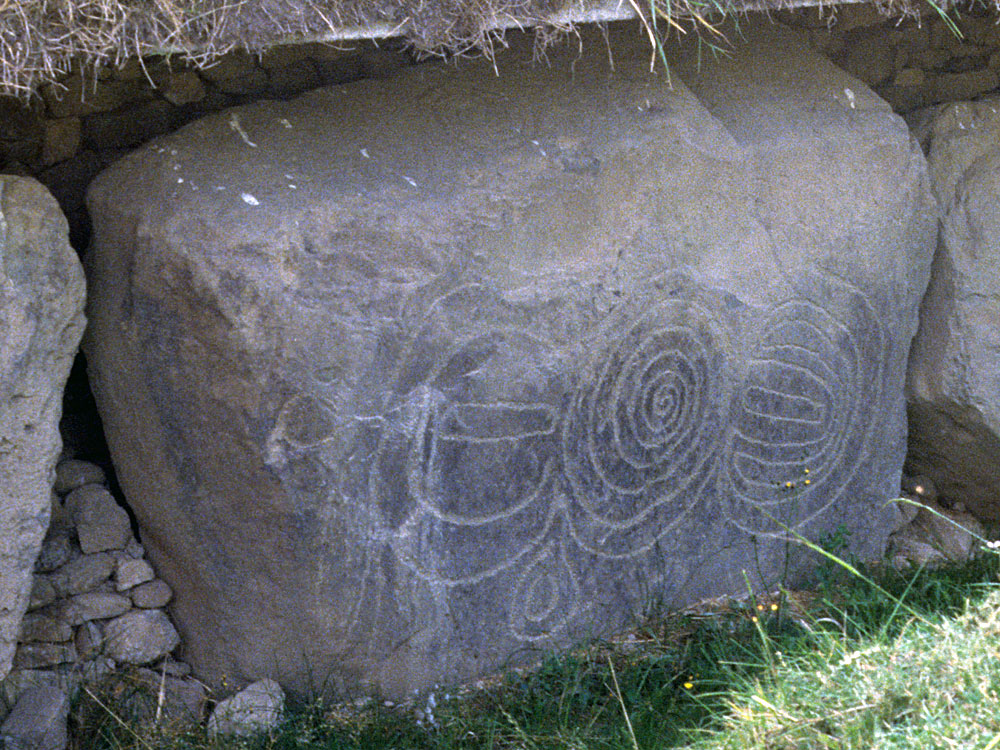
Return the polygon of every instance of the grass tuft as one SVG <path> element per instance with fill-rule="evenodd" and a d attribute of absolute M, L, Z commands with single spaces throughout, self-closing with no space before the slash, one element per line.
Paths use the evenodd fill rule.
<path fill-rule="evenodd" d="M 376 699 L 362 706 L 291 702 L 286 720 L 275 732 L 246 739 L 209 739 L 201 727 L 170 733 L 127 719 L 129 703 L 115 705 L 113 692 L 104 693 L 100 707 L 85 695 L 77 707 L 74 747 L 95 750 L 453 750 L 630 750 L 754 748 L 847 748 L 1000 747 L 1000 594 L 998 554 L 985 554 L 964 565 L 902 571 L 850 562 L 848 567 L 828 560 L 809 589 L 714 603 L 710 609 L 652 617 L 625 637 L 612 641 L 594 641 L 564 653 L 550 654 L 536 668 L 498 676 L 481 689 L 465 693 L 436 691 L 433 714 L 416 705 L 388 707 Z"/>

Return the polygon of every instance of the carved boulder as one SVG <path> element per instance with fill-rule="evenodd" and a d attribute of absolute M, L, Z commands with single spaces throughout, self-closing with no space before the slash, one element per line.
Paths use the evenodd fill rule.
<path fill-rule="evenodd" d="M 786 31 L 741 41 L 733 56 L 696 65 L 694 49 L 676 49 L 671 82 L 650 73 L 642 39 L 612 37 L 613 72 L 600 38 L 533 68 L 516 48 L 492 65 L 422 66 L 392 79 L 318 90 L 291 102 L 263 102 L 210 116 L 123 159 L 98 178 L 88 194 L 94 225 L 88 361 L 113 456 L 151 558 L 176 594 L 172 608 L 191 664 L 208 680 L 273 677 L 292 690 L 377 689 L 389 695 L 471 677 L 587 635 L 610 632 L 653 601 L 675 606 L 801 574 L 810 561 L 793 535 L 818 539 L 844 525 L 858 555 L 879 555 L 897 519 L 883 501 L 896 493 L 905 445 L 904 370 L 919 299 L 926 285 L 935 232 L 923 155 L 886 104 Z"/>

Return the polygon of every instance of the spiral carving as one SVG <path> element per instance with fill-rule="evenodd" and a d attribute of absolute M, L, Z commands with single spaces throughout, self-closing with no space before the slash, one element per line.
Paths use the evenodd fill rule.
<path fill-rule="evenodd" d="M 725 337 L 715 317 L 707 309 L 692 299 L 670 299 L 656 304 L 630 322 L 600 360 L 593 375 L 575 395 L 564 424 L 563 441 L 564 470 L 572 495 L 571 525 L 578 542 L 590 551 L 610 558 L 637 554 L 671 531 L 698 500 L 699 489 L 720 447 L 721 422 L 727 403 Z"/>
<path fill-rule="evenodd" d="M 369 492 L 379 502 L 375 536 L 387 541 L 400 568 L 435 590 L 503 590 L 507 630 L 516 641 L 537 643 L 567 629 L 599 585 L 598 569 L 633 580 L 649 580 L 650 570 L 698 555 L 706 524 L 720 518 L 750 535 L 779 535 L 804 526 L 842 498 L 871 450 L 871 432 L 862 422 L 866 404 L 881 404 L 886 340 L 882 325 L 863 294 L 844 283 L 802 271 L 788 298 L 761 317 L 732 297 L 677 273 L 646 280 L 599 320 L 589 318 L 585 335 L 551 336 L 523 309 L 476 285 L 449 291 L 424 311 L 401 352 L 373 447 Z"/>

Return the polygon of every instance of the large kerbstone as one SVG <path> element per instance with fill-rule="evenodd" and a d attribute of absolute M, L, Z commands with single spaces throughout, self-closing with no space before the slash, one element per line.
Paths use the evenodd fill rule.
<path fill-rule="evenodd" d="M 951 104 L 928 111 L 920 129 L 927 144 L 932 187 L 943 212 L 941 239 L 934 262 L 932 280 L 922 306 L 920 330 L 914 342 L 907 385 L 911 428 L 908 462 L 911 473 L 931 476 L 944 499 L 963 503 L 980 518 L 1000 521 L 1000 296 L 1000 98 Z"/>
<path fill-rule="evenodd" d="M 61 447 L 58 425 L 62 407 L 62 393 L 84 325 L 84 273 L 69 243 L 67 223 L 51 194 L 34 179 L 0 175 L 0 679 L 8 674 L 22 617 L 27 607 L 34 565 L 49 522 L 54 467 Z"/>
<path fill-rule="evenodd" d="M 905 444 L 904 366 L 932 256 L 935 228 L 923 155 L 886 104 L 788 33 L 775 29 L 696 71 L 693 50 L 680 50 L 673 64 L 673 88 L 650 72 L 642 38 L 613 38 L 614 73 L 600 37 L 578 61 L 575 51 L 551 55 L 551 67 L 530 67 L 514 52 L 492 65 L 425 66 L 391 80 L 318 90 L 292 102 L 260 103 L 206 118 L 123 159 L 96 180 L 88 195 L 94 226 L 89 364 L 116 466 L 157 570 L 177 593 L 172 612 L 185 638 L 185 656 L 207 680 L 274 677 L 293 689 L 372 686 L 391 694 L 481 673 L 545 647 L 613 629 L 654 598 L 670 605 L 775 582 L 807 563 L 783 529 L 818 538 L 844 524 L 859 555 L 879 555 L 896 518 L 883 501 L 897 492 Z"/>

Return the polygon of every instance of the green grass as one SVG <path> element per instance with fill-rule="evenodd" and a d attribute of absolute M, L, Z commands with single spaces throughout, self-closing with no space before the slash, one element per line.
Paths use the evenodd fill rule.
<path fill-rule="evenodd" d="M 498 749 L 653 750 L 661 748 L 1000 748 L 1000 596 L 997 555 L 989 553 L 963 566 L 901 573 L 885 569 L 858 568 L 876 587 L 832 562 L 821 570 L 810 595 L 727 603 L 711 615 L 679 615 L 651 620 L 622 642 L 595 642 L 567 653 L 550 655 L 537 669 L 497 679 L 491 687 L 456 698 L 435 692 L 434 724 L 418 724 L 412 708 L 387 707 L 377 701 L 362 709 L 308 704 L 291 705 L 284 724 L 272 733 L 244 740 L 210 740 L 200 728 L 167 735 L 129 725 L 109 693 L 102 708 L 86 695 L 75 708 L 74 747 L 98 750 L 196 750 L 242 748 L 257 750 L 405 750 Z"/>

